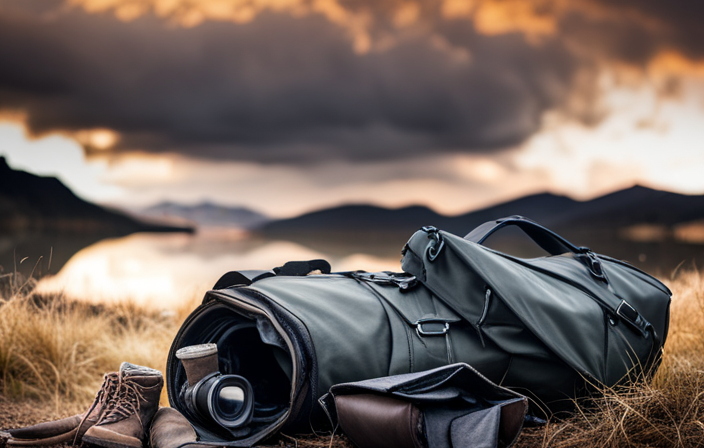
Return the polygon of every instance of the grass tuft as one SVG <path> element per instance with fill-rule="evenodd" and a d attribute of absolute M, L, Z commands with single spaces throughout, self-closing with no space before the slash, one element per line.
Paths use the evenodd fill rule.
<path fill-rule="evenodd" d="M 57 409 L 64 403 L 88 404 L 101 384 L 103 373 L 118 370 L 122 360 L 164 370 L 168 350 L 183 315 L 163 315 L 129 304 L 114 306 L 104 306 L 66 300 L 63 296 L 44 297 L 31 294 L 26 282 L 12 281 L 17 286 L 8 297 L 3 297 L 0 302 L 0 394 L 13 401 L 31 399 L 53 402 Z"/>

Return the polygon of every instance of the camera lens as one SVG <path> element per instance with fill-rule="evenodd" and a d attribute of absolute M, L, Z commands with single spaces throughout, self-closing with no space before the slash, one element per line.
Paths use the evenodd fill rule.
<path fill-rule="evenodd" d="M 218 366 L 218 349 L 216 344 L 211 343 L 184 347 L 178 350 L 176 355 L 181 361 L 186 372 L 188 386 L 182 393 L 187 408 L 202 419 L 210 420 L 231 431 L 249 424 L 253 418 L 254 405 L 253 390 L 251 385 L 244 377 L 237 375 L 221 375 Z"/>
<path fill-rule="evenodd" d="M 221 415 L 226 418 L 233 418 L 239 415 L 245 403 L 245 394 L 241 387 L 235 386 L 227 386 L 220 389 L 217 404 Z"/>
<path fill-rule="evenodd" d="M 235 429 L 250 423 L 253 415 L 254 405 L 253 390 L 249 382 L 243 377 L 236 375 L 213 375 L 203 379 L 194 389 L 193 394 L 195 401 L 195 405 L 200 415 L 207 416 L 221 426 L 230 429 Z"/>

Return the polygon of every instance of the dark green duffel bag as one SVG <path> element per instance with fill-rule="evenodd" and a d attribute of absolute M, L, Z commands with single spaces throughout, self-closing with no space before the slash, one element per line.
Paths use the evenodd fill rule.
<path fill-rule="evenodd" d="M 487 376 L 535 398 L 535 404 L 554 409 L 562 407 L 560 397 L 580 396 L 581 382 L 611 386 L 634 379 L 643 373 L 652 374 L 657 367 L 667 335 L 671 292 L 660 281 L 622 261 L 596 254 L 585 247 L 577 247 L 555 233 L 524 217 L 514 216 L 482 224 L 463 238 L 427 226 L 412 236 L 403 251 L 402 267 L 474 327 L 485 348 L 496 354 L 495 361 L 501 364 L 502 377 Z M 517 226 L 551 256 L 527 260 L 511 256 L 481 245 L 493 233 L 506 226 Z M 559 359 L 560 372 L 551 372 Z M 470 362 L 481 373 L 484 367 Z"/>
<path fill-rule="evenodd" d="M 402 252 L 404 273 L 329 272 L 329 264 L 319 261 L 290 263 L 273 271 L 244 271 L 227 273 L 182 326 L 173 343 L 167 363 L 167 384 L 170 403 L 188 418 L 201 436 L 201 443 L 246 447 L 278 431 L 307 431 L 327 421 L 316 401 L 336 384 L 426 370 L 455 362 L 468 363 L 489 379 L 531 397 L 534 411 L 546 413 L 570 407 L 572 398 L 585 393 L 585 381 L 615 385 L 632 369 L 656 367 L 667 332 L 670 291 L 655 279 L 622 262 L 578 248 L 548 230 L 524 218 L 513 217 L 480 226 L 465 239 L 428 227 L 414 234 Z M 505 225 L 517 225 L 553 256 L 529 260 L 518 259 L 481 246 L 486 236 Z M 220 371 L 205 378 L 211 393 L 187 383 L 183 362 L 176 358 L 177 349 L 204 343 L 216 344 Z M 228 380 L 239 386 L 225 387 Z"/>

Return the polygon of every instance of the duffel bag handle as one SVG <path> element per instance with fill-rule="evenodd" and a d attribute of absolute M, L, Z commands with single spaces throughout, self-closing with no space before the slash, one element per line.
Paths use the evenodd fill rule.
<path fill-rule="evenodd" d="M 518 215 L 514 215 L 509 217 L 487 222 L 477 227 L 463 238 L 467 240 L 481 245 L 488 237 L 500 229 L 507 226 L 517 226 L 540 247 L 551 255 L 558 255 L 566 253 L 570 253 L 577 254 L 581 260 L 595 277 L 605 282 L 607 282 L 601 263 L 597 256 L 587 247 L 578 247 L 556 233 L 529 219 Z"/>
<path fill-rule="evenodd" d="M 653 326 L 630 304 L 616 293 L 605 275 L 601 262 L 596 254 L 587 247 L 580 247 L 576 246 L 554 232 L 531 220 L 519 215 L 509 217 L 487 222 L 477 227 L 465 236 L 464 239 L 481 245 L 488 237 L 500 229 L 507 226 L 517 226 L 533 240 L 541 248 L 552 255 L 559 255 L 569 252 L 578 255 L 578 259 L 585 263 L 592 275 L 606 284 L 609 289 L 619 301 L 618 305 L 610 306 L 611 312 L 629 323 L 645 336 L 650 329 L 652 333 L 654 347 L 660 346 L 660 339 Z M 650 356 L 655 356 L 658 354 L 653 352 Z"/>
<path fill-rule="evenodd" d="M 464 239 L 481 244 L 491 235 L 503 227 L 512 226 L 517 226 L 539 246 L 551 255 L 557 255 L 569 252 L 577 254 L 584 253 L 589 249 L 576 246 L 554 232 L 531 220 L 522 216 L 515 215 L 487 222 L 477 227 L 465 236 Z"/>

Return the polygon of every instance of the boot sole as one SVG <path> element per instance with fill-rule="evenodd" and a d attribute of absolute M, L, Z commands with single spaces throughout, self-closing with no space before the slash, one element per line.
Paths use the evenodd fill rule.
<path fill-rule="evenodd" d="M 77 428 L 66 433 L 47 438 L 37 439 L 24 439 L 8 438 L 5 443 L 8 446 L 23 446 L 30 447 L 56 445 L 69 442 L 73 442 L 77 432 Z"/>
<path fill-rule="evenodd" d="M 82 439 L 83 443 L 95 446 L 106 448 L 142 448 L 143 445 L 141 441 L 138 441 L 138 444 L 134 445 L 130 445 L 113 441 L 106 440 L 98 438 L 88 436 L 84 436 Z"/>

